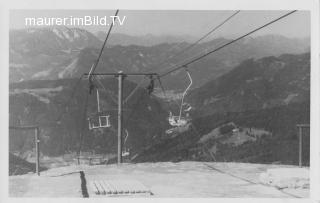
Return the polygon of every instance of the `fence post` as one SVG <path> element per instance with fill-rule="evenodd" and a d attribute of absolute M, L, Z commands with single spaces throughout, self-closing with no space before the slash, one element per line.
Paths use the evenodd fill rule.
<path fill-rule="evenodd" d="M 35 129 L 35 136 L 36 152 L 36 173 L 39 177 L 40 175 L 40 153 L 39 146 L 40 142 L 39 137 L 39 129 L 37 126 Z"/>
<path fill-rule="evenodd" d="M 297 126 L 299 133 L 298 131 L 299 141 L 299 167 L 302 167 L 303 165 L 303 139 L 303 128 L 310 128 L 310 124 L 298 124 Z"/>
<path fill-rule="evenodd" d="M 302 127 L 299 127 L 299 167 L 302 167 Z"/>

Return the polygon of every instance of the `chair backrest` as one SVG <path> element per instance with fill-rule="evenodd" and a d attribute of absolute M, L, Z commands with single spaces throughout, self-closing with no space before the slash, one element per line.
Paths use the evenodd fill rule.
<path fill-rule="evenodd" d="M 89 117 L 88 119 L 89 129 L 92 130 L 92 129 L 105 128 L 111 127 L 110 121 L 109 119 L 110 115 L 100 115 L 94 118 L 95 117 Z"/>

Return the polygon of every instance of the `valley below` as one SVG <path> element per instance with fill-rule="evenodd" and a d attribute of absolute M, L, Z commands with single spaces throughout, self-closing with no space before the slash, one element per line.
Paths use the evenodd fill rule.
<path fill-rule="evenodd" d="M 148 92 L 151 82 L 150 78 L 132 77 L 124 80 L 124 98 L 135 92 L 124 104 L 123 118 L 126 140 L 123 147 L 127 154 L 123 162 L 142 165 L 146 163 L 165 162 L 172 164 L 183 162 L 193 162 L 220 163 L 225 162 L 254 164 L 285 165 L 297 165 L 299 145 L 297 124 L 308 124 L 310 120 L 310 45 L 308 39 L 293 39 L 275 35 L 250 37 L 238 43 L 188 67 L 194 82 L 184 101 L 184 105 L 189 107 L 188 112 L 184 111 L 182 116 L 189 116 L 191 121 L 186 126 L 180 127 L 170 126 L 168 119 L 170 112 L 174 115 L 178 115 L 181 102 L 181 96 L 188 83 L 187 75 L 181 70 L 161 80 L 163 87 L 156 79 L 152 93 Z M 78 78 L 88 72 L 98 54 L 101 39 L 86 30 L 65 28 L 41 29 L 30 30 L 11 30 L 10 35 L 10 49 L 9 120 L 10 126 L 40 126 L 40 160 L 44 171 L 60 167 L 72 167 L 80 163 L 95 165 L 112 165 L 116 162 L 117 144 L 117 78 L 103 77 L 93 79 L 100 94 L 100 105 L 104 113 L 110 117 L 111 127 L 92 130 L 88 128 L 88 118 L 97 112 L 97 93 L 87 94 L 89 90 L 88 80 Z M 96 72 L 116 72 L 120 71 L 137 73 L 142 71 L 162 73 L 181 60 L 215 47 L 231 40 L 224 38 L 217 38 L 200 44 L 188 54 L 175 58 L 170 57 L 189 45 L 189 42 L 173 42 L 148 45 L 134 44 L 124 41 L 106 48 Z M 9 175 L 14 176 L 34 172 L 35 153 L 33 132 L 14 130 L 9 131 L 10 166 Z M 310 131 L 305 128 L 303 147 L 303 166 L 309 166 Z M 168 58 L 167 64 L 157 65 Z"/>

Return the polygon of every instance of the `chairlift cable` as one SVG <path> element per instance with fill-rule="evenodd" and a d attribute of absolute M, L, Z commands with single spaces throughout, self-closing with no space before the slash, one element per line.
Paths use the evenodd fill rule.
<path fill-rule="evenodd" d="M 92 66 L 90 70 L 88 75 L 89 87 L 89 95 L 91 92 L 95 87 L 92 80 L 92 75 L 93 77 L 94 72 L 97 67 L 101 57 L 104 49 L 109 37 L 111 32 L 114 25 L 114 23 L 111 23 L 111 25 L 108 30 L 107 35 L 101 48 L 97 59 L 95 63 Z M 88 94 L 87 97 L 85 104 L 85 112 L 86 112 L 87 108 L 88 98 Z M 80 145 L 79 154 L 81 150 L 82 139 L 83 139 L 81 135 L 80 140 Z M 119 11 L 119 9 L 117 9 L 115 15 L 113 16 L 117 16 Z M 98 89 L 97 91 L 97 96 L 98 98 Z M 84 112 L 84 116 L 86 116 L 86 113 L 85 114 Z M 99 98 L 96 99 L 98 99 L 98 103 L 99 102 Z M 99 118 L 99 123 L 100 121 L 100 116 Z M 99 107 L 98 105 L 98 109 L 99 111 Z M 83 125 L 82 128 L 84 127 Z M 99 105 L 99 103 L 97 104 Z"/>
<path fill-rule="evenodd" d="M 178 54 L 173 57 L 175 57 L 183 53 L 192 48 L 196 45 L 201 41 L 207 37 L 218 29 L 226 23 L 232 18 L 240 12 L 240 10 L 235 11 L 232 15 L 227 18 L 222 22 L 207 33 L 195 42 L 180 52 Z"/>
<path fill-rule="evenodd" d="M 140 103 L 141 100 L 144 95 L 144 91 L 143 93 L 142 91 L 136 102 L 131 109 L 132 109 L 132 110 L 124 122 L 124 126 L 126 126 L 135 112 L 138 108 L 137 108 Z M 145 91 L 144 87 L 143 90 Z"/>
<path fill-rule="evenodd" d="M 189 50 L 190 50 L 196 46 L 200 42 L 204 39 L 206 38 L 225 24 L 230 20 L 241 11 L 239 10 L 238 10 L 233 13 L 233 14 L 229 16 L 224 20 L 208 32 L 196 41 L 191 44 L 184 49 L 180 50 L 179 52 L 172 56 L 168 56 L 170 57 L 165 61 L 164 61 L 155 67 L 157 68 L 162 65 L 167 64 L 169 63 L 168 59 L 177 58 L 175 57 L 179 56 Z M 176 65 L 169 67 L 170 68 L 175 66 Z"/>
<path fill-rule="evenodd" d="M 259 30 L 272 24 L 290 15 L 295 12 L 297 11 L 295 10 L 294 10 L 274 20 L 255 29 L 251 31 L 246 34 L 239 37 L 215 49 L 203 55 L 192 60 L 181 66 L 179 66 L 163 74 L 158 77 L 159 78 L 163 77 L 184 67 L 187 65 L 191 64 L 211 54 L 218 51 L 223 48 L 238 41 L 243 38 L 250 35 L 255 32 L 259 31 Z M 97 66 L 102 54 L 104 48 L 111 31 L 113 24 L 112 24 L 109 29 L 106 39 L 107 40 L 105 40 L 96 62 L 92 68 L 91 68 L 89 76 L 89 82 L 91 79 L 92 75 L 94 72 Z M 81 149 L 81 148 L 83 136 L 81 136 L 80 141 L 80 151 Z M 87 108 L 87 104 L 85 104 L 85 111 L 86 113 Z M 115 16 L 117 16 L 118 12 L 118 10 L 117 9 Z M 85 103 L 87 103 L 88 98 L 88 94 L 87 97 L 87 98 Z M 142 98 L 143 94 L 141 94 L 141 98 Z M 138 103 L 139 101 L 140 99 L 138 99 Z M 132 110 L 131 115 L 133 112 Z"/>
<path fill-rule="evenodd" d="M 128 101 L 134 94 L 139 88 L 143 83 L 145 81 L 145 77 L 143 77 L 143 78 L 136 86 L 125 99 L 124 98 L 123 104 L 127 103 Z"/>
<path fill-rule="evenodd" d="M 293 10 L 263 25 L 241 36 L 219 47 L 204 54 L 198 57 L 197 57 L 190 61 L 180 66 L 178 66 L 175 68 L 160 75 L 160 77 L 163 77 L 168 75 L 184 67 L 185 66 L 189 65 L 207 56 L 224 48 L 250 35 L 272 24 L 294 13 L 298 11 L 297 10 Z"/>
<path fill-rule="evenodd" d="M 129 115 L 124 123 L 126 125 L 137 108 L 137 106 L 142 98 L 143 97 L 143 93 L 142 92 L 139 98 L 138 97 L 136 104 L 135 102 L 134 108 L 131 109 L 133 109 Z M 128 103 L 127 102 L 133 94 L 137 91 L 138 91 L 139 88 L 143 83 L 146 77 L 144 77 L 138 85 L 137 83 L 137 85 L 133 91 L 128 95 L 124 102 L 124 103 Z M 153 80 L 151 79 L 150 79 L 151 81 Z"/>
<path fill-rule="evenodd" d="M 160 77 L 158 75 L 157 79 L 159 83 L 161 89 L 164 97 L 167 98 L 166 93 L 161 81 Z"/>
<path fill-rule="evenodd" d="M 138 98 L 136 103 L 134 105 L 132 109 L 133 109 L 130 113 L 126 120 L 124 122 L 124 126 L 126 126 L 130 119 L 133 114 L 137 108 L 138 105 L 143 96 L 143 94 L 142 92 L 139 98 Z M 137 85 L 133 91 L 131 91 L 131 93 L 126 97 L 124 102 L 123 103 L 123 104 L 127 104 L 128 101 L 133 94 L 139 90 L 139 88 L 143 83 L 145 79 L 145 77 L 143 77 L 143 78 L 139 84 L 137 84 Z"/>
<path fill-rule="evenodd" d="M 108 40 L 110 34 L 114 25 L 114 23 L 111 23 L 111 24 L 108 31 L 107 35 L 103 44 L 100 50 L 99 56 L 98 57 L 96 61 L 92 67 L 89 73 L 89 82 L 92 82 L 92 75 L 97 67 L 101 57 L 106 44 Z M 114 15 L 115 16 L 117 16 L 119 11 L 119 8 Z"/>
<path fill-rule="evenodd" d="M 95 76 L 95 78 L 96 80 L 103 89 L 106 93 L 107 92 L 114 103 L 117 104 L 117 99 L 113 96 L 109 89 L 108 91 L 97 76 Z"/>

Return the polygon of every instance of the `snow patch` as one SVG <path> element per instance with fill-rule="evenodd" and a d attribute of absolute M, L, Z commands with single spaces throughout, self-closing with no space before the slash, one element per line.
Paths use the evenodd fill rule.
<path fill-rule="evenodd" d="M 71 64 L 70 64 L 63 70 L 58 74 L 58 78 L 60 79 L 65 77 L 67 76 L 71 76 L 74 71 L 75 71 L 78 59 L 74 59 L 76 60 L 73 60 Z"/>
<path fill-rule="evenodd" d="M 74 31 L 74 38 L 80 38 L 80 36 L 78 32 L 76 31 Z"/>
<path fill-rule="evenodd" d="M 264 136 L 270 136 L 273 134 L 263 129 L 252 128 L 248 128 L 237 126 L 233 123 L 229 123 L 218 127 L 214 129 L 209 133 L 204 135 L 199 139 L 198 143 L 204 143 L 212 139 L 218 139 L 219 137 L 220 142 L 224 144 L 232 144 L 236 146 L 240 145 L 248 141 L 255 141 L 259 138 L 263 137 Z M 230 126 L 230 131 L 229 132 L 221 133 L 221 129 L 226 126 Z M 232 125 L 233 129 L 231 129 Z"/>
<path fill-rule="evenodd" d="M 35 97 L 40 101 L 47 104 L 50 103 L 49 97 L 55 96 L 57 93 L 63 90 L 63 86 L 57 86 L 59 87 L 51 88 L 47 88 L 29 89 L 15 89 L 9 93 L 12 95 L 24 93 L 31 95 Z"/>
<path fill-rule="evenodd" d="M 262 79 L 262 77 L 253 77 L 255 78 L 246 80 L 246 83 L 249 83 L 257 81 Z"/>
<path fill-rule="evenodd" d="M 64 38 L 60 33 L 58 29 L 54 28 L 52 31 L 60 38 L 63 39 Z"/>
<path fill-rule="evenodd" d="M 268 185 L 270 185 L 281 189 L 286 188 L 309 188 L 309 169 L 305 168 L 278 168 L 276 169 L 268 169 L 266 173 L 261 173 L 259 178 L 261 183 Z"/>
<path fill-rule="evenodd" d="M 297 94 L 290 94 L 284 99 L 284 103 L 287 105 L 296 97 L 299 95 Z"/>
<path fill-rule="evenodd" d="M 11 63 L 9 64 L 10 68 L 20 68 L 31 67 L 27 64 L 23 64 Z"/>
<path fill-rule="evenodd" d="M 50 75 L 51 71 L 50 68 L 49 70 L 45 70 L 34 74 L 32 77 L 33 78 L 39 78 L 48 77 Z"/>
<path fill-rule="evenodd" d="M 71 49 L 66 49 L 68 50 L 60 50 L 63 52 L 69 54 L 71 53 Z"/>
<path fill-rule="evenodd" d="M 27 29 L 27 33 L 33 33 L 37 30 L 34 29 Z"/>
<path fill-rule="evenodd" d="M 33 92 L 26 92 L 29 94 L 35 97 L 40 101 L 44 103 L 49 104 L 50 102 L 51 101 L 47 98 L 39 95 Z"/>
<path fill-rule="evenodd" d="M 214 103 L 222 99 L 223 98 L 217 96 L 215 97 L 210 97 L 209 99 L 205 99 L 203 103 L 205 105 L 213 104 Z"/>
<path fill-rule="evenodd" d="M 64 30 L 62 33 L 66 39 L 68 39 L 71 43 L 73 40 L 73 39 L 69 34 L 67 30 Z"/>

